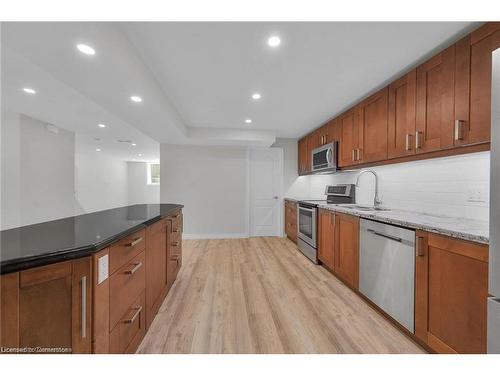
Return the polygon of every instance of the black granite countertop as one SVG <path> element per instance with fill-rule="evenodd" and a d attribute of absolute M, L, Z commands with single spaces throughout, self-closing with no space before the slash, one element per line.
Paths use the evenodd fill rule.
<path fill-rule="evenodd" d="M 114 242 L 126 236 L 151 224 L 183 207 L 177 204 L 139 204 L 96 212 L 0 231 L 0 274 L 18 271 L 34 267 L 87 256 L 104 248 Z"/>

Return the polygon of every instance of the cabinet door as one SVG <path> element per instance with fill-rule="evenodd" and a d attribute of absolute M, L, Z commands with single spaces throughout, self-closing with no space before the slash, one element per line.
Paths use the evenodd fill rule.
<path fill-rule="evenodd" d="M 301 138 L 298 142 L 298 174 L 301 175 L 305 173 L 306 165 L 306 160 L 307 144 L 307 140 L 304 136 L 304 138 Z"/>
<path fill-rule="evenodd" d="M 310 173 L 312 169 L 312 155 L 311 157 L 312 148 L 311 148 L 313 143 L 311 140 L 311 135 L 309 135 L 305 137 L 306 140 L 305 145 L 306 143 L 304 157 L 305 165 L 304 172 L 306 173 Z"/>
<path fill-rule="evenodd" d="M 335 265 L 334 272 L 352 288 L 358 291 L 359 279 L 359 218 L 354 216 L 336 213 L 335 250 Z"/>
<path fill-rule="evenodd" d="M 486 353 L 487 313 L 488 258 L 488 246 L 471 243 L 433 234 L 418 232 L 417 237 L 416 288 L 416 314 L 415 325 L 416 335 L 439 353 Z"/>
<path fill-rule="evenodd" d="M 388 97 L 388 157 L 392 158 L 415 154 L 414 142 L 415 130 L 416 91 L 416 70 L 413 70 L 394 82 L 389 86 Z"/>
<path fill-rule="evenodd" d="M 359 112 L 357 108 L 353 108 L 339 118 L 340 137 L 339 156 L 339 167 L 345 167 L 357 164 L 357 153 L 359 137 Z"/>
<path fill-rule="evenodd" d="M 416 122 L 415 147 L 417 153 L 428 152 L 452 147 L 454 144 L 453 140 L 454 126 L 454 80 L 455 58 L 455 47 L 452 46 L 432 58 L 417 68 L 417 81 Z"/>
<path fill-rule="evenodd" d="M 167 284 L 167 220 L 164 219 L 146 228 L 146 317 L 146 322 L 147 328 L 151 324 L 166 294 Z"/>
<path fill-rule="evenodd" d="M 335 214 L 327 210 L 321 209 L 319 210 L 318 229 L 318 257 L 324 266 L 330 270 L 334 270 L 335 237 Z"/>
<path fill-rule="evenodd" d="M 26 270 L 19 273 L 19 289 L 18 312 L 19 336 L 18 341 L 20 347 L 60 348 L 61 352 L 84 353 L 89 353 L 91 345 L 90 297 L 91 273 L 91 266 L 90 257 L 70 262 L 63 262 L 41 267 Z"/>
<path fill-rule="evenodd" d="M 465 142 L 472 144 L 477 143 L 490 142 L 491 112 L 491 68 L 491 53 L 496 49 L 500 48 L 500 23 L 496 22 L 488 25 L 491 32 L 489 35 L 484 33 L 486 30 L 482 28 L 476 31 L 471 34 L 470 61 L 470 125 L 467 133 L 465 131 Z"/>
<path fill-rule="evenodd" d="M 322 145 L 323 145 L 323 135 L 322 128 L 319 128 L 312 132 L 309 136 L 309 146 L 311 151 Z"/>
<path fill-rule="evenodd" d="M 388 113 L 388 89 L 384 88 L 364 101 L 360 106 L 359 147 L 357 158 L 359 162 L 366 163 L 384 160 L 387 160 L 387 145 Z"/>
<path fill-rule="evenodd" d="M 19 316 L 18 312 L 19 300 L 19 272 L 7 274 L 0 276 L 0 295 L 1 299 L 0 310 L 0 347 L 5 348 L 19 348 Z"/>
<path fill-rule="evenodd" d="M 326 133 L 326 143 L 337 142 L 339 141 L 340 137 L 340 132 L 339 123 L 338 119 L 333 119 L 327 124 Z"/>

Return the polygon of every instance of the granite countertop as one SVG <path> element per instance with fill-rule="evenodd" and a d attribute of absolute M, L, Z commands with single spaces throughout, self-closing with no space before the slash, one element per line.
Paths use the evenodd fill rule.
<path fill-rule="evenodd" d="M 177 204 L 139 204 L 80 215 L 11 229 L 0 231 L 0 274 L 18 271 L 29 268 L 87 256 L 100 250 L 122 238 L 153 223 L 183 207 Z"/>
<path fill-rule="evenodd" d="M 319 207 L 322 208 L 378 221 L 409 228 L 422 230 L 478 243 L 489 244 L 489 222 L 486 221 L 432 214 L 424 213 L 395 209 L 390 209 L 387 211 L 362 211 L 347 207 L 331 204 L 320 204 Z"/>

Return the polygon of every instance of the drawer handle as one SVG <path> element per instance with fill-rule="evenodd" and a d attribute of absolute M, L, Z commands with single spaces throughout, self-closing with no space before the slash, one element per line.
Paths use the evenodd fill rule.
<path fill-rule="evenodd" d="M 422 147 L 421 136 L 423 136 L 423 132 L 419 131 L 416 131 L 415 136 L 415 148 L 417 149 L 421 149 Z"/>
<path fill-rule="evenodd" d="M 142 306 L 136 306 L 132 309 L 136 310 L 136 311 L 132 317 L 123 321 L 123 323 L 128 324 L 132 324 L 137 318 L 141 312 L 143 308 Z"/>
<path fill-rule="evenodd" d="M 424 248 L 424 237 L 418 236 L 417 237 L 417 256 L 420 257 L 425 255 Z"/>
<path fill-rule="evenodd" d="M 142 262 L 138 262 L 140 263 L 135 264 L 133 268 L 129 270 L 126 270 L 124 273 L 128 275 L 133 275 L 138 269 L 142 267 L 143 263 Z"/>
<path fill-rule="evenodd" d="M 175 260 L 178 261 L 179 259 L 179 255 L 174 255 L 176 256 L 172 256 L 171 259 L 171 260 Z"/>
<path fill-rule="evenodd" d="M 178 217 L 181 215 L 177 214 L 171 217 L 174 219 L 180 218 Z"/>
<path fill-rule="evenodd" d="M 461 120 L 455 120 L 454 137 L 454 138 L 456 141 L 460 140 L 464 140 L 464 131 L 465 121 Z"/>
<path fill-rule="evenodd" d="M 140 237 L 138 238 L 137 238 L 131 242 L 127 244 L 124 245 L 127 247 L 132 247 L 136 245 L 142 241 L 143 239 L 144 238 Z"/>
<path fill-rule="evenodd" d="M 170 244 L 173 246 L 179 246 L 179 242 L 177 241 Z"/>
<path fill-rule="evenodd" d="M 172 232 L 177 233 L 180 231 L 179 228 L 176 228 L 172 229 Z"/>
<path fill-rule="evenodd" d="M 406 151 L 408 151 L 412 150 L 412 142 L 411 137 L 412 139 L 412 134 L 406 134 Z"/>

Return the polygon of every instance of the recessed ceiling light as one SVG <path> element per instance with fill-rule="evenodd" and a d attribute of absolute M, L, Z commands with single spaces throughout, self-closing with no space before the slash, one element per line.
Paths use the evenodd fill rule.
<path fill-rule="evenodd" d="M 106 125 L 101 123 L 97 125 L 99 126 L 97 127 L 104 128 L 106 127 Z"/>
<path fill-rule="evenodd" d="M 137 102 L 138 103 L 142 102 L 142 98 L 138 96 L 131 96 L 130 98 L 133 102 Z"/>
<path fill-rule="evenodd" d="M 133 143 L 130 145 L 135 146 L 136 146 L 136 143 Z"/>
<path fill-rule="evenodd" d="M 252 93 L 252 98 L 255 100 L 259 100 L 261 98 L 261 94 L 259 93 L 254 93 L 253 95 Z"/>
<path fill-rule="evenodd" d="M 139 157 L 143 156 L 141 155 L 143 154 L 138 154 Z"/>
<path fill-rule="evenodd" d="M 89 55 L 95 55 L 95 51 L 94 48 L 90 47 L 89 45 L 83 44 L 77 44 L 77 49 L 84 54 Z"/>
<path fill-rule="evenodd" d="M 96 148 L 96 151 L 99 152 L 102 150 L 100 148 Z"/>
<path fill-rule="evenodd" d="M 252 121 L 251 119 L 247 119 L 246 118 L 245 123 L 249 124 L 253 122 Z"/>
<path fill-rule="evenodd" d="M 36 94 L 36 91 L 34 89 L 30 88 L 23 88 L 23 91 L 29 94 Z"/>
<path fill-rule="evenodd" d="M 281 39 L 277 36 L 271 36 L 270 38 L 269 36 L 268 42 L 267 42 L 269 46 L 274 47 L 278 47 L 281 43 Z"/>

